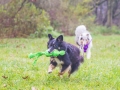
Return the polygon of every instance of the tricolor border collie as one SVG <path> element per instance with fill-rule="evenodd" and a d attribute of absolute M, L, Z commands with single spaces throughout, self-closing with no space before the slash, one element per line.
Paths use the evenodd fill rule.
<path fill-rule="evenodd" d="M 83 25 L 81 25 L 77 27 L 75 31 L 75 37 L 76 43 L 79 47 L 80 50 L 82 54 L 83 57 L 84 55 L 85 52 L 88 60 L 89 59 L 91 58 L 91 54 L 92 42 L 92 37 L 89 31 L 87 31 L 86 27 Z"/>
<path fill-rule="evenodd" d="M 81 63 L 83 62 L 83 58 L 84 57 L 80 56 L 80 52 L 79 48 L 78 48 L 75 46 L 71 44 L 67 43 L 64 41 L 63 40 L 63 35 L 58 36 L 56 39 L 54 38 L 53 37 L 51 34 L 48 34 L 48 36 L 49 40 L 47 44 L 48 52 L 51 52 L 56 49 L 60 51 L 63 50 L 65 51 L 65 55 L 61 56 L 60 55 L 56 57 L 51 57 L 50 60 L 50 64 L 48 69 L 48 73 L 51 73 L 53 69 L 57 66 L 61 67 L 60 68 L 60 71 L 58 75 L 61 76 L 66 72 L 67 72 L 69 77 L 70 77 L 70 76 L 73 72 L 77 70 L 80 64 Z"/>

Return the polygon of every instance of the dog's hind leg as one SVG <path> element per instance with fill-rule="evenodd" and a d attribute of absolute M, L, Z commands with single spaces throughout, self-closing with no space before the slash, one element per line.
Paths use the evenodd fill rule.
<path fill-rule="evenodd" d="M 68 77 L 70 77 L 71 73 L 71 68 L 68 72 Z"/>
<path fill-rule="evenodd" d="M 70 74 L 71 68 L 71 64 L 67 66 L 65 65 L 63 65 L 61 71 L 59 72 L 59 76 L 61 76 L 66 72 L 68 72 L 68 76 L 70 76 L 71 72 Z"/>
<path fill-rule="evenodd" d="M 79 59 L 79 61 L 73 64 L 72 63 L 71 70 L 70 74 L 71 74 L 77 70 L 78 70 L 78 68 L 80 64 L 81 61 Z"/>

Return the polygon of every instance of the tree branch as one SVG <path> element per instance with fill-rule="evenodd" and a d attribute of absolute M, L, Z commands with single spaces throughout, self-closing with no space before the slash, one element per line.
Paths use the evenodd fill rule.
<path fill-rule="evenodd" d="M 19 11 L 23 8 L 24 5 L 27 0 L 23 0 L 23 2 L 22 2 L 20 7 L 19 7 L 17 11 L 13 16 L 12 18 L 16 18 L 15 17 Z"/>
<path fill-rule="evenodd" d="M 103 0 L 103 1 L 95 3 L 95 7 L 94 5 L 90 10 L 94 9 L 94 7 L 95 9 L 97 5 L 98 6 L 104 3 L 106 0 Z"/>
<path fill-rule="evenodd" d="M 119 14 L 120 16 L 120 12 L 116 14 L 115 13 L 114 18 L 118 16 Z"/>

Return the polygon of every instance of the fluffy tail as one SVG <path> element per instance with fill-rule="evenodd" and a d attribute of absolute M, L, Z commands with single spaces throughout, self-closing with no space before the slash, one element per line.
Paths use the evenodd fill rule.
<path fill-rule="evenodd" d="M 78 62 L 77 62 L 73 64 L 72 63 L 71 70 L 71 75 L 74 71 L 78 70 L 78 69 L 80 65 L 80 63 L 83 63 L 84 62 L 84 58 L 81 56 L 80 55 Z"/>

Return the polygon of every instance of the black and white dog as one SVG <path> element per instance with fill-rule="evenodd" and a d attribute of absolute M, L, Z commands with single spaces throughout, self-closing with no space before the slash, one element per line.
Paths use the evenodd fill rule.
<path fill-rule="evenodd" d="M 78 48 L 75 46 L 65 42 L 64 40 L 63 42 L 63 35 L 58 36 L 56 39 L 51 36 L 53 35 L 49 34 L 48 35 L 49 40 L 47 44 L 48 50 L 48 52 L 51 52 L 55 50 L 56 49 L 60 51 L 63 50 L 65 51 L 65 55 L 61 56 L 60 55 L 56 57 L 51 57 L 50 62 L 49 68 L 48 69 L 48 73 L 51 73 L 53 69 L 57 66 L 61 67 L 60 68 L 60 71 L 58 75 L 61 76 L 66 72 L 68 73 L 68 76 L 70 76 L 73 72 L 77 70 L 81 62 L 82 63 L 84 60 L 82 56 L 80 56 L 80 53 L 79 48 Z"/>

